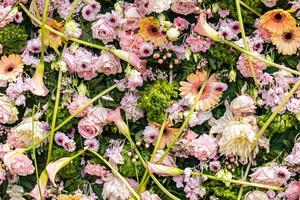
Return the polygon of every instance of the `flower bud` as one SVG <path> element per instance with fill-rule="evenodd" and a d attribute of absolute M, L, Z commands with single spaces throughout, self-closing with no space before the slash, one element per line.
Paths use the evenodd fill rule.
<path fill-rule="evenodd" d="M 167 38 L 168 36 L 169 40 L 174 41 L 176 41 L 178 38 L 180 34 L 180 31 L 179 33 L 178 28 L 170 28 L 167 32 Z"/>
<path fill-rule="evenodd" d="M 236 80 L 236 74 L 235 70 L 232 69 L 229 73 L 229 82 L 235 82 Z"/>
<path fill-rule="evenodd" d="M 148 168 L 151 173 L 153 173 L 157 174 L 161 176 L 176 176 L 180 175 L 184 173 L 184 171 L 176 167 L 167 166 L 151 163 L 148 162 Z"/>

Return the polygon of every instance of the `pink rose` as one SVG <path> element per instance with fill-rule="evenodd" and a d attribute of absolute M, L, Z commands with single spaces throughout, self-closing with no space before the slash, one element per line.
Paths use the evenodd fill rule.
<path fill-rule="evenodd" d="M 11 167 L 12 173 L 17 174 L 20 176 L 25 176 L 30 175 L 34 173 L 35 169 L 33 165 L 31 160 L 25 155 L 21 154 L 18 154 L 11 163 Z"/>
<path fill-rule="evenodd" d="M 195 7 L 197 3 L 197 1 L 195 0 L 173 0 L 171 7 L 171 10 L 176 13 L 184 15 L 187 15 L 193 13 L 195 9 Z"/>
<path fill-rule="evenodd" d="M 1 98 L 0 96 L 0 111 L 1 109 L 0 116 L 0 124 L 11 124 L 17 121 L 18 119 L 18 112 L 17 108 L 13 105 L 12 101 L 6 96 L 2 96 Z"/>
<path fill-rule="evenodd" d="M 247 56 L 245 54 L 241 54 L 237 63 L 237 68 L 244 77 L 253 77 L 252 72 L 250 68 L 250 67 Z M 259 60 L 254 59 L 252 60 L 253 64 L 254 70 L 256 74 L 256 77 L 260 78 L 263 74 L 263 70 L 267 68 L 267 65 L 263 62 Z"/>
<path fill-rule="evenodd" d="M 103 73 L 106 75 L 108 75 L 120 73 L 122 72 L 122 69 L 120 61 L 118 58 L 110 53 L 106 52 L 103 52 L 99 58 L 98 62 L 96 64 L 96 69 L 99 73 Z"/>
<path fill-rule="evenodd" d="M 107 171 L 105 167 L 98 164 L 87 164 L 85 167 L 84 171 L 88 174 L 94 176 L 102 177 L 106 177 L 107 176 L 109 172 Z"/>
<path fill-rule="evenodd" d="M 86 71 L 82 71 L 78 72 L 78 76 L 81 78 L 85 79 L 86 80 L 91 80 L 97 76 L 97 74 L 95 70 L 88 70 Z"/>
<path fill-rule="evenodd" d="M 206 160 L 215 158 L 216 154 L 217 156 L 217 151 L 218 145 L 217 140 L 213 137 L 209 135 L 205 134 L 204 134 L 199 137 L 199 138 L 192 141 L 193 151 L 193 155 L 200 160 Z"/>
<path fill-rule="evenodd" d="M 90 110 L 90 111 L 87 116 L 91 122 L 98 124 L 102 124 L 100 125 L 104 126 L 108 124 L 112 122 L 110 120 L 109 117 L 109 112 L 112 110 L 99 106 L 97 106 Z"/>
<path fill-rule="evenodd" d="M 92 30 L 93 38 L 96 38 L 101 40 L 105 43 L 111 42 L 115 39 L 117 34 L 116 33 L 115 28 L 112 27 L 107 24 L 104 18 L 100 18 L 100 19 L 92 24 Z"/>
<path fill-rule="evenodd" d="M 188 28 L 189 22 L 185 19 L 180 17 L 176 17 L 178 18 L 175 18 L 173 23 L 174 25 L 175 26 L 180 30 L 182 31 Z"/>
<path fill-rule="evenodd" d="M 82 119 L 81 119 L 78 124 L 78 130 L 82 137 L 88 139 L 92 139 L 96 137 L 97 136 L 102 133 L 103 129 L 103 127 L 99 124 L 95 123 L 88 118 L 86 117 Z"/>
<path fill-rule="evenodd" d="M 152 194 L 148 191 L 146 191 L 141 194 L 141 199 L 144 200 L 161 200 L 161 198 L 156 194 Z"/>
<path fill-rule="evenodd" d="M 285 190 L 285 195 L 287 199 L 288 200 L 296 200 L 300 199 L 300 181 L 294 181 L 290 183 L 286 191 Z"/>
<path fill-rule="evenodd" d="M 256 169 L 255 172 L 250 175 L 251 179 L 251 182 L 262 184 L 277 186 L 281 186 L 281 185 L 285 184 L 290 175 L 287 169 L 282 167 L 260 167 Z"/>
<path fill-rule="evenodd" d="M 70 114 L 73 114 L 79 107 L 83 105 L 89 101 L 89 97 L 88 99 L 86 96 L 79 95 L 74 97 L 73 96 L 72 102 L 68 105 L 67 109 L 68 108 Z M 89 111 L 92 107 L 93 106 L 89 106 L 79 113 L 75 115 L 75 117 L 80 118 L 85 117 Z"/>

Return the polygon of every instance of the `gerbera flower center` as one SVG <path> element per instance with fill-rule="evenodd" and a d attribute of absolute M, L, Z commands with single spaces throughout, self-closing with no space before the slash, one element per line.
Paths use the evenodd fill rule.
<path fill-rule="evenodd" d="M 157 27 L 152 26 L 150 29 L 150 31 L 154 34 L 158 33 L 158 31 Z"/>
<path fill-rule="evenodd" d="M 14 69 L 14 65 L 10 64 L 9 66 L 8 64 L 6 71 L 8 72 L 12 72 Z"/>
<path fill-rule="evenodd" d="M 293 38 L 293 34 L 289 32 L 290 33 L 285 33 L 284 38 L 287 40 L 289 40 Z"/>
<path fill-rule="evenodd" d="M 275 19 L 279 21 L 282 19 L 282 15 L 280 13 L 276 13 L 278 14 L 275 14 Z"/>

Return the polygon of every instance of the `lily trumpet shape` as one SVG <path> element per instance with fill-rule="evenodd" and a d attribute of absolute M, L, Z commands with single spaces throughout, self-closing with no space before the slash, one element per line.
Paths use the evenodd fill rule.
<path fill-rule="evenodd" d="M 152 173 L 159 174 L 157 175 L 164 176 L 176 176 L 184 174 L 184 170 L 180 169 L 176 167 L 168 166 L 157 164 L 151 163 L 149 162 L 147 163 L 149 171 Z"/>
<path fill-rule="evenodd" d="M 135 68 L 142 73 L 144 73 L 146 70 L 146 66 L 145 68 L 146 62 L 146 61 L 140 59 L 136 54 L 122 50 L 118 49 L 111 49 L 110 52 L 112 53 L 120 59 L 123 60 L 127 62 Z"/>
<path fill-rule="evenodd" d="M 37 200 L 44 200 L 45 198 L 46 192 L 46 188 L 48 180 L 48 176 L 46 171 L 44 170 L 40 176 L 38 181 L 38 185 L 37 183 L 34 188 L 29 194 L 31 197 Z"/>
<path fill-rule="evenodd" d="M 45 96 L 47 95 L 49 91 L 45 85 L 43 81 L 44 69 L 44 63 L 42 62 L 40 62 L 37 67 L 34 75 L 31 80 L 31 89 L 30 89 L 33 94 L 39 96 Z"/>
<path fill-rule="evenodd" d="M 206 36 L 216 41 L 221 41 L 221 39 L 217 31 L 212 28 L 207 22 L 206 18 L 206 14 L 203 12 L 201 12 L 199 16 L 198 21 L 195 27 L 194 26 L 194 31 L 199 34 L 203 36 Z"/>
<path fill-rule="evenodd" d="M 55 187 L 57 186 L 55 182 L 55 178 L 57 173 L 64 167 L 66 166 L 73 160 L 72 157 L 65 157 L 63 158 L 62 158 L 54 162 L 50 162 L 46 167 L 46 169 L 48 176 L 49 179 Z"/>
<path fill-rule="evenodd" d="M 121 116 L 120 107 L 119 107 L 114 110 L 109 111 L 109 121 L 114 122 L 118 129 L 120 133 L 121 133 L 126 137 L 130 137 L 130 132 L 128 127 L 124 121 Z"/>

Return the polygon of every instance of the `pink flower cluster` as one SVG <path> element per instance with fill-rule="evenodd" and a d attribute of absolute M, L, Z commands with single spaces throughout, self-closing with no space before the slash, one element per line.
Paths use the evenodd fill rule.
<path fill-rule="evenodd" d="M 57 145 L 62 146 L 66 151 L 73 152 L 76 148 L 76 144 L 74 140 L 70 138 L 65 134 L 61 132 L 57 132 L 54 137 L 54 141 L 55 141 Z"/>

